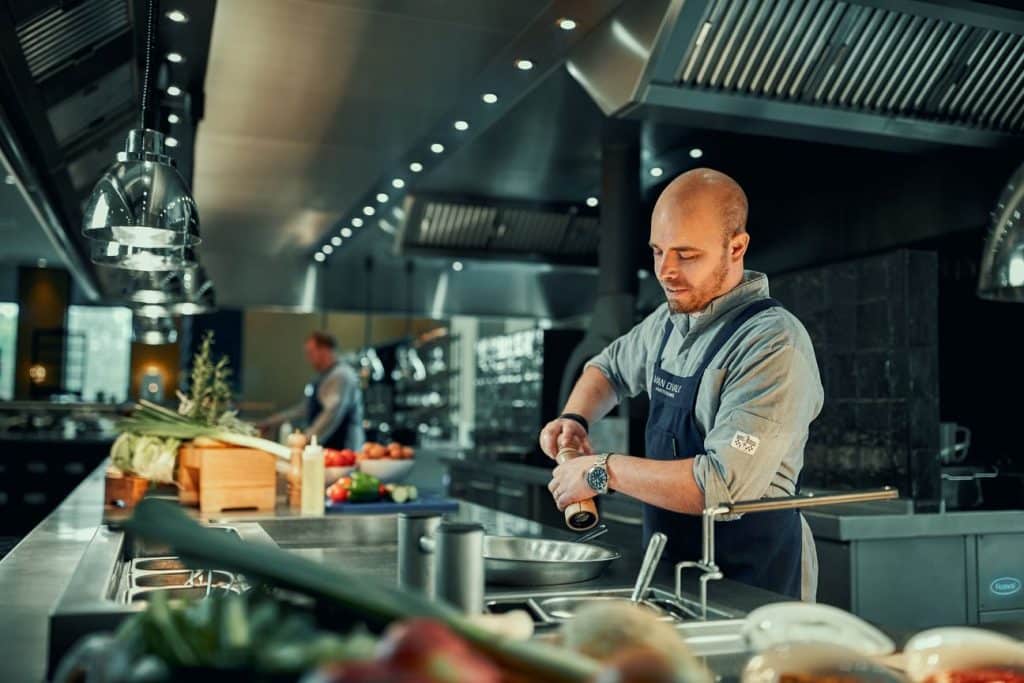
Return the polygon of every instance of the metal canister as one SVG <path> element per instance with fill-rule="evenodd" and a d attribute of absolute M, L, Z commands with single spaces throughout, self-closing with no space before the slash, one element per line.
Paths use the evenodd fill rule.
<path fill-rule="evenodd" d="M 441 523 L 441 515 L 425 512 L 400 513 L 398 517 L 398 586 L 423 593 L 428 597 L 434 597 L 433 565 L 434 561 L 432 550 L 422 544 L 423 539 L 432 539 Z"/>
<path fill-rule="evenodd" d="M 435 535 L 435 549 L 434 584 L 436 597 L 449 603 L 468 614 L 481 614 L 484 606 L 485 566 L 483 554 L 484 542 L 484 529 L 481 525 L 472 523 L 441 523 Z"/>

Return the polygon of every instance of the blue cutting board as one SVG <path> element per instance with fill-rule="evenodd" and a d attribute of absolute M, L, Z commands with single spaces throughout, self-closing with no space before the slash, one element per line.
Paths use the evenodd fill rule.
<path fill-rule="evenodd" d="M 435 512 L 440 513 L 457 511 L 459 507 L 458 502 L 452 499 L 428 494 L 420 497 L 414 501 L 404 503 L 384 502 L 364 502 L 360 503 L 340 502 L 327 502 L 325 507 L 326 513 L 339 514 L 391 514 L 403 512 Z"/>

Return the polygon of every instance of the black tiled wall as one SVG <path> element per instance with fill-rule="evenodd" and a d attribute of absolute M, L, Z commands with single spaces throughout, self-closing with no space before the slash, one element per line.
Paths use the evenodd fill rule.
<path fill-rule="evenodd" d="M 771 279 L 772 294 L 803 321 L 814 344 L 825 393 L 825 403 L 820 417 L 811 425 L 802 483 L 809 488 L 853 489 L 895 484 L 903 495 L 926 501 L 937 497 L 939 471 L 937 463 L 939 412 L 938 338 L 938 267 L 935 253 L 899 250 L 875 256 L 776 276 Z"/>

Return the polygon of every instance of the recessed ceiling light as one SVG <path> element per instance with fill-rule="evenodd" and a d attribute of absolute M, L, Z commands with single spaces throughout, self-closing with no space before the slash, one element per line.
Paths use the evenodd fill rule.
<path fill-rule="evenodd" d="M 177 52 L 169 52 L 166 56 L 167 60 L 172 63 L 181 63 L 185 61 L 183 55 Z"/>
<path fill-rule="evenodd" d="M 165 143 L 167 147 L 173 148 L 178 146 L 178 140 L 171 136 L 165 138 Z"/>
<path fill-rule="evenodd" d="M 431 151 L 436 154 L 441 154 L 445 149 L 443 145 L 439 143 L 433 143 L 430 147 Z"/>
<path fill-rule="evenodd" d="M 372 216 L 375 212 L 375 208 L 371 206 L 368 205 L 363 207 L 362 211 L 363 211 L 364 215 L 368 216 Z"/>
<path fill-rule="evenodd" d="M 599 202 L 598 198 L 595 196 L 591 196 L 586 199 L 586 205 L 591 208 L 598 206 Z"/>
<path fill-rule="evenodd" d="M 180 87 L 175 85 L 170 85 L 166 91 L 168 95 L 173 96 L 178 96 L 182 94 L 182 91 Z"/>
<path fill-rule="evenodd" d="M 46 268 L 48 264 L 47 260 L 44 258 L 41 258 L 37 259 L 37 267 L 40 268 Z"/>
<path fill-rule="evenodd" d="M 341 230 L 341 233 L 342 237 L 347 238 L 351 237 L 353 233 L 352 232 L 351 228 L 347 227 L 346 227 Z"/>
<path fill-rule="evenodd" d="M 394 178 L 391 183 L 394 188 L 399 189 L 404 188 L 405 184 L 404 180 L 400 178 Z"/>
<path fill-rule="evenodd" d="M 557 23 L 560 28 L 565 31 L 572 31 L 577 27 L 577 23 L 573 20 L 569 18 L 560 18 Z"/>
<path fill-rule="evenodd" d="M 174 124 L 178 123 L 180 120 L 180 116 L 174 113 L 170 113 L 167 118 L 170 124 Z"/>
<path fill-rule="evenodd" d="M 468 122 L 464 120 L 458 120 L 453 123 L 455 129 L 461 131 L 468 130 L 469 126 Z"/>
<path fill-rule="evenodd" d="M 172 10 L 167 12 L 165 16 L 172 21 L 176 23 L 187 23 L 189 19 L 188 15 L 183 12 L 179 10 Z"/>
<path fill-rule="evenodd" d="M 452 269 L 457 272 L 459 272 L 463 270 L 463 263 L 460 261 L 454 261 L 452 264 Z"/>
<path fill-rule="evenodd" d="M 421 172 L 423 169 L 423 165 L 418 162 L 412 162 L 409 167 L 412 172 L 417 173 Z"/>
<path fill-rule="evenodd" d="M 703 149 L 695 147 L 689 150 L 689 156 L 694 159 L 700 159 L 703 155 Z"/>
<path fill-rule="evenodd" d="M 376 200 L 380 203 L 385 203 L 389 201 L 389 197 L 387 194 L 383 193 L 378 193 L 376 196 Z"/>
<path fill-rule="evenodd" d="M 651 168 L 649 172 L 651 176 L 656 178 L 663 176 L 663 168 L 656 166 Z"/>
<path fill-rule="evenodd" d="M 7 174 L 4 178 L 4 182 L 9 185 L 13 185 L 17 182 L 16 181 L 15 177 L 11 174 Z"/>
<path fill-rule="evenodd" d="M 482 101 L 488 104 L 495 104 L 498 100 L 498 96 L 493 93 L 484 93 L 482 96 Z"/>
<path fill-rule="evenodd" d="M 361 227 L 363 224 L 363 219 L 358 217 L 354 217 L 351 222 L 353 226 L 357 227 Z"/>
<path fill-rule="evenodd" d="M 527 71 L 532 69 L 534 65 L 532 61 L 528 59 L 517 59 L 515 63 L 516 68 L 520 70 Z"/>
<path fill-rule="evenodd" d="M 328 244 L 325 244 L 321 249 L 321 251 L 325 254 L 329 255 L 329 254 L 333 253 L 334 249 L 332 245 Z"/>
<path fill-rule="evenodd" d="M 342 240 L 341 237 L 335 236 L 331 238 L 331 244 L 336 247 L 340 246 L 342 244 Z"/>
<path fill-rule="evenodd" d="M 324 262 L 326 258 L 325 254 L 319 251 L 314 254 L 314 259 L 318 262 Z"/>

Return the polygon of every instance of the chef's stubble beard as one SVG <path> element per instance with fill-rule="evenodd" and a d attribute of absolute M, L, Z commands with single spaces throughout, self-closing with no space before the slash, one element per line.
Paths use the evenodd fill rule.
<path fill-rule="evenodd" d="M 715 270 L 707 287 L 702 287 L 694 293 L 697 297 L 694 303 L 690 304 L 672 300 L 666 296 L 670 312 L 689 314 L 704 310 L 710 302 L 721 294 L 721 290 L 728 275 L 729 263 L 729 253 L 725 251 L 720 262 Z"/>

